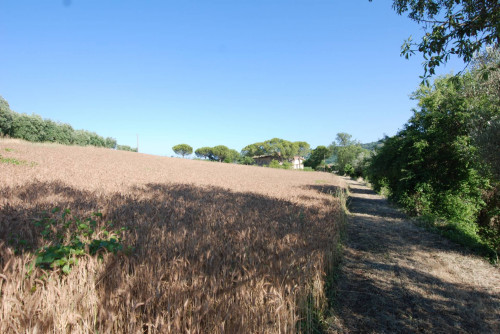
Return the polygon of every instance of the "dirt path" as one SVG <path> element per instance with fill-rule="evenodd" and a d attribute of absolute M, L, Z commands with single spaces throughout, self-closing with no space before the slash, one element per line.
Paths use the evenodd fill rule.
<path fill-rule="evenodd" d="M 483 260 L 473 256 L 465 254 L 461 248 L 437 235 L 428 232 L 416 226 L 395 209 L 390 207 L 386 200 L 359 182 L 348 180 L 351 194 L 349 223 L 344 257 L 338 285 L 338 318 L 335 325 L 330 326 L 331 332 L 350 333 L 397 333 L 420 332 L 445 333 L 500 333 L 500 271 Z"/>

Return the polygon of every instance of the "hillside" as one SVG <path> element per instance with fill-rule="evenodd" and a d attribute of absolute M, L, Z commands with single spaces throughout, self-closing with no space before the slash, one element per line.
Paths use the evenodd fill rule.
<path fill-rule="evenodd" d="M 324 273 L 331 273 L 333 260 L 337 255 L 340 230 L 343 220 L 340 200 L 332 196 L 344 186 L 343 180 L 326 173 L 291 171 L 163 157 L 91 147 L 75 147 L 52 144 L 37 144 L 1 139 L 0 144 L 0 280 L 0 332 L 7 332 L 157 332 L 293 332 L 297 329 L 314 327 L 312 314 L 325 305 Z M 42 230 L 32 222 L 55 207 L 71 210 L 71 216 L 83 218 L 99 211 L 104 216 L 97 221 L 100 229 L 112 220 L 114 228 L 126 228 L 121 234 L 123 250 L 114 254 L 101 251 L 99 256 L 83 256 L 67 275 L 55 270 L 37 268 L 30 274 L 27 264 L 34 259 L 34 251 L 49 242 L 41 237 Z M 63 219 L 59 213 L 53 213 L 54 219 Z"/>

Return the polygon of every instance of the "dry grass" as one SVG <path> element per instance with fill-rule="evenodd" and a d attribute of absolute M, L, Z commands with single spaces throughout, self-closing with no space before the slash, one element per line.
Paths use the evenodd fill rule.
<path fill-rule="evenodd" d="M 29 165 L 0 164 L 0 333 L 66 332 L 77 333 L 135 332 L 164 333 L 295 333 L 299 326 L 311 326 L 311 309 L 324 307 L 324 279 L 335 257 L 343 215 L 339 200 L 329 194 L 343 185 L 343 181 L 324 173 L 308 173 L 176 159 L 102 149 L 30 144 L 14 140 L 0 140 L 0 152 L 4 157 L 35 162 Z M 67 277 L 48 271 L 41 280 L 42 270 L 27 276 L 26 264 L 34 258 L 27 246 L 38 247 L 44 244 L 32 222 L 42 211 L 56 207 L 69 208 L 77 217 L 101 210 L 105 219 L 114 221 L 118 227 L 130 227 L 123 243 L 136 248 L 132 255 L 106 255 L 102 263 L 93 257 L 86 257 Z"/>

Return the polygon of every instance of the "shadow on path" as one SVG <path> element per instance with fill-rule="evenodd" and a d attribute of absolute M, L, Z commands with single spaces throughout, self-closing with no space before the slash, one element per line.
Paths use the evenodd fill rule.
<path fill-rule="evenodd" d="M 411 332 L 454 333 L 460 332 L 475 333 L 500 333 L 500 292 L 497 287 L 500 280 L 499 271 L 481 259 L 468 256 L 456 245 L 416 226 L 406 219 L 404 215 L 396 209 L 389 206 L 388 202 L 367 187 L 349 179 L 351 197 L 349 207 L 350 213 L 344 259 L 337 288 L 337 311 L 340 319 L 332 324 L 331 332 L 407 333 Z"/>

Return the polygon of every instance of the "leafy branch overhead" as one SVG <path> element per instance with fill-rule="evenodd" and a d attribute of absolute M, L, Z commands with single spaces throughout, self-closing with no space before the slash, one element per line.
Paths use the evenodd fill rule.
<path fill-rule="evenodd" d="M 408 17 L 424 27 L 425 33 L 420 41 L 413 41 L 411 36 L 402 44 L 401 55 L 408 58 L 418 52 L 422 54 L 425 60 L 423 64 L 424 68 L 423 80 L 436 73 L 435 69 L 449 60 L 451 55 L 456 55 L 468 64 L 477 52 L 481 51 L 484 46 L 491 46 L 498 45 L 500 41 L 499 31 L 500 23 L 500 3 L 496 0 L 394 0 L 393 9 L 400 15 L 407 13 Z"/>

